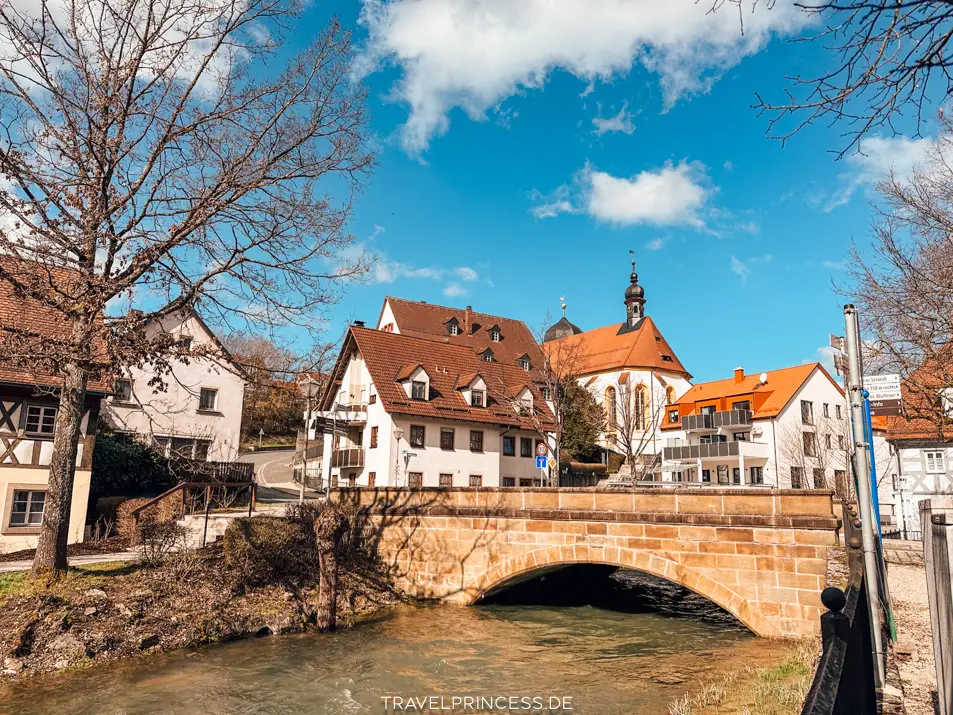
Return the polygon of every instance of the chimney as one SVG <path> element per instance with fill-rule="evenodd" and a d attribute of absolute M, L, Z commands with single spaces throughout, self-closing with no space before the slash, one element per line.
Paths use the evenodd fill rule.
<path fill-rule="evenodd" d="M 469 336 L 470 330 L 472 318 L 472 307 L 469 305 L 467 305 L 465 311 L 463 324 L 464 334 Z"/>
<path fill-rule="evenodd" d="M 356 327 L 365 327 L 365 322 L 361 320 L 354 320 L 352 324 Z"/>
<path fill-rule="evenodd" d="M 744 379 L 745 376 L 743 367 L 738 366 L 734 370 L 734 380 L 736 384 L 740 384 Z"/>

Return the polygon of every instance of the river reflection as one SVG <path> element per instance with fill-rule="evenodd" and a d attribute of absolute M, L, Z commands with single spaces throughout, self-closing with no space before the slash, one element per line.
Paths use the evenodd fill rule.
<path fill-rule="evenodd" d="M 779 657 L 782 645 L 756 638 L 740 627 L 707 619 L 680 618 L 651 612 L 625 612 L 588 606 L 488 605 L 470 608 L 455 606 L 402 607 L 356 628 L 329 635 L 312 634 L 241 642 L 194 652 L 170 654 L 23 682 L 7 692 L 0 686 L 0 711 L 18 714 L 141 713 L 167 712 L 179 715 L 234 713 L 385 713 L 383 696 L 480 695 L 571 696 L 574 712 L 604 715 L 667 712 L 667 704 L 706 676 L 747 664 L 769 664 Z"/>

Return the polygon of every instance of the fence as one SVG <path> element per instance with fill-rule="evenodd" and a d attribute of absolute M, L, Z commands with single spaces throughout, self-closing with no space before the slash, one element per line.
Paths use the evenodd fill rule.
<path fill-rule="evenodd" d="M 308 465 L 305 477 L 305 487 L 311 490 L 320 492 L 325 490 L 324 482 L 322 474 L 323 469 L 320 463 L 316 465 Z M 294 482 L 300 484 L 304 470 L 303 465 L 298 464 L 293 467 L 293 478 Z"/>
<path fill-rule="evenodd" d="M 868 609 L 867 590 L 863 570 L 860 535 L 857 525 L 854 508 L 845 504 L 844 517 L 844 532 L 847 546 L 850 576 L 846 592 L 832 586 L 823 590 L 820 600 L 829 611 L 821 616 L 822 652 L 813 681 L 802 710 L 802 715 L 874 715 L 878 710 L 876 693 L 872 642 Z"/>
<path fill-rule="evenodd" d="M 953 584 L 951 580 L 953 569 L 953 501 L 946 499 L 928 499 L 920 502 L 920 522 L 923 533 L 924 560 L 931 620 L 939 706 L 939 715 L 953 715 Z"/>

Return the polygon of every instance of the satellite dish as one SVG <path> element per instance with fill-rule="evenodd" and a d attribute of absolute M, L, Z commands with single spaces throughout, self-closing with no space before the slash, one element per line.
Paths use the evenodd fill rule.
<path fill-rule="evenodd" d="M 766 372 L 762 372 L 759 377 L 759 379 L 762 384 L 766 384 L 768 380 L 768 376 Z"/>

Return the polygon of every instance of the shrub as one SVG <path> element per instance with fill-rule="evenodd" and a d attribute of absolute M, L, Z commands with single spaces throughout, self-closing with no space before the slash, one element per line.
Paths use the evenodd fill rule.
<path fill-rule="evenodd" d="M 169 465 L 168 460 L 131 436 L 114 432 L 106 428 L 99 431 L 92 462 L 90 496 L 92 502 L 103 496 L 134 496 L 159 494 L 171 488 L 176 482 Z"/>
<path fill-rule="evenodd" d="M 225 565 L 236 585 L 242 588 L 253 586 L 280 585 L 293 589 L 316 584 L 318 580 L 318 561 L 313 528 L 307 528 L 307 518 L 286 518 L 258 516 L 233 520 L 222 538 Z"/>
<path fill-rule="evenodd" d="M 150 501 L 147 497 L 138 499 L 127 499 L 118 504 L 116 511 L 116 527 L 119 535 L 134 543 L 138 536 L 132 512 Z M 139 520 L 140 525 L 147 523 L 174 523 L 177 512 L 177 501 L 173 498 L 164 499 L 141 513 Z"/>
<path fill-rule="evenodd" d="M 164 522 L 146 521 L 139 524 L 137 536 L 137 541 L 142 561 L 146 566 L 159 566 L 167 556 L 177 551 L 181 551 L 187 549 L 187 530 L 182 526 L 174 522 Z"/>

